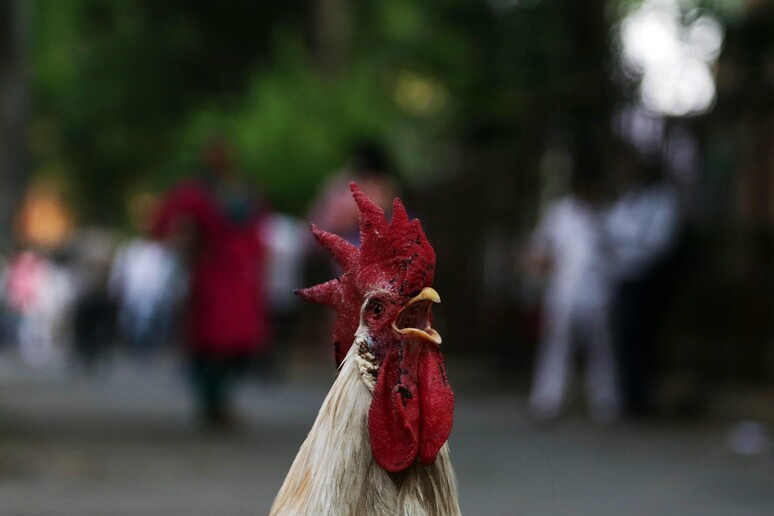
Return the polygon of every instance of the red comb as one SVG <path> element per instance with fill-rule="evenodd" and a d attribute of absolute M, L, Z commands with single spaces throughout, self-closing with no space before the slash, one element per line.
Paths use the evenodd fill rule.
<path fill-rule="evenodd" d="M 410 298 L 419 293 L 423 288 L 432 284 L 435 264 L 435 254 L 417 219 L 410 221 L 402 202 L 396 198 L 393 205 L 393 218 L 389 224 L 383 210 L 374 203 L 352 182 L 350 187 L 360 214 L 360 249 L 338 236 L 312 226 L 312 232 L 319 243 L 328 250 L 344 271 L 341 276 L 325 283 L 296 291 L 303 299 L 327 305 L 337 310 L 337 319 L 334 331 L 334 342 L 337 366 L 342 361 L 352 343 L 359 323 L 360 309 L 366 294 L 376 288 L 388 290 L 402 297 Z"/>

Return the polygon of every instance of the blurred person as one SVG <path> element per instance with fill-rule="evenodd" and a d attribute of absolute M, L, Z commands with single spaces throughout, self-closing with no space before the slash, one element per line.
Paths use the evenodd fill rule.
<path fill-rule="evenodd" d="M 625 147 L 619 151 L 614 167 L 615 172 L 624 189 L 609 211 L 607 229 L 612 255 L 612 264 L 615 277 L 615 291 L 613 301 L 613 332 L 625 409 L 629 415 L 646 415 L 652 408 L 651 391 L 654 336 L 662 296 L 659 291 L 660 279 L 677 239 L 680 219 L 676 191 L 662 180 L 656 165 L 643 163 L 635 150 Z"/>
<path fill-rule="evenodd" d="M 303 254 L 308 231 L 308 226 L 290 215 L 274 212 L 265 217 L 264 227 L 265 241 L 267 248 L 266 271 L 266 280 L 268 299 L 268 308 L 270 315 L 272 332 L 276 343 L 284 345 L 276 347 L 282 349 L 289 349 L 285 344 L 289 344 L 295 336 L 296 318 L 299 308 L 299 298 L 293 293 L 303 282 Z"/>
<path fill-rule="evenodd" d="M 23 250 L 11 257 L 7 266 L 5 286 L 5 300 L 8 312 L 8 321 L 9 337 L 19 348 L 19 353 L 28 353 L 22 350 L 22 341 L 28 339 L 28 333 L 23 329 L 34 316 L 35 309 L 42 272 L 44 267 L 42 258 L 38 253 L 31 250 Z M 23 346 L 30 347 L 29 343 Z M 27 335 L 22 337 L 23 332 Z"/>
<path fill-rule="evenodd" d="M 74 296 L 74 284 L 67 269 L 60 264 L 33 250 L 23 250 L 12 259 L 8 267 L 6 292 L 7 305 L 14 316 L 15 338 L 18 344 L 21 357 L 27 365 L 38 368 L 59 366 L 67 349 L 69 312 Z"/>
<path fill-rule="evenodd" d="M 135 358 L 147 358 L 158 351 L 171 340 L 173 321 L 177 307 L 184 296 L 185 286 L 181 268 L 174 252 L 163 242 L 150 236 L 151 218 L 155 200 L 152 196 L 142 195 L 134 198 L 130 203 L 130 218 L 137 235 L 120 245 L 113 258 L 108 283 L 108 291 L 117 307 L 117 318 L 118 330 L 121 338 Z"/>
<path fill-rule="evenodd" d="M 188 327 L 185 350 L 189 366 L 192 391 L 203 423 L 214 428 L 226 428 L 235 422 L 230 405 L 232 384 L 247 371 L 252 361 L 269 359 L 271 351 L 264 285 L 265 251 L 262 232 L 263 207 L 241 182 L 235 169 L 230 150 L 223 139 L 215 139 L 204 148 L 202 156 L 203 171 L 198 179 L 186 181 L 173 188 L 162 200 L 154 222 L 155 235 L 164 238 L 183 253 L 189 270 L 189 297 L 185 311 Z"/>
<path fill-rule="evenodd" d="M 581 351 L 585 359 L 585 386 L 592 418 L 599 423 L 611 422 L 619 416 L 620 404 L 609 316 L 613 282 L 609 272 L 610 261 L 604 240 L 605 214 L 597 178 L 589 173 L 573 177 L 572 192 L 548 206 L 533 235 L 527 260 L 534 271 L 548 276 L 543 302 L 543 314 L 529 403 L 531 415 L 539 421 L 548 421 L 557 417 L 561 410 L 571 376 L 576 352 Z"/>
<path fill-rule="evenodd" d="M 100 366 L 105 367 L 109 359 L 115 333 L 115 309 L 105 292 L 105 272 L 101 270 L 96 284 L 86 289 L 82 289 L 74 305 L 73 316 L 73 331 L 75 358 L 86 373 L 93 373 Z"/>
<path fill-rule="evenodd" d="M 393 178 L 391 161 L 381 144 L 373 141 L 361 141 L 354 146 L 351 157 L 345 167 L 328 178 L 313 202 L 308 214 L 309 220 L 324 230 L 338 234 L 354 245 L 359 245 L 359 214 L 350 194 L 349 185 L 350 181 L 355 181 L 362 190 L 380 207 L 389 215 L 392 209 L 392 201 L 398 194 L 397 184 Z M 315 251 L 319 246 L 314 246 Z"/>
<path fill-rule="evenodd" d="M 107 365 L 114 347 L 115 335 L 115 305 L 108 294 L 107 285 L 112 255 L 115 247 L 115 237 L 111 230 L 98 226 L 87 226 L 77 230 L 71 246 L 71 255 L 72 267 L 76 287 L 73 306 L 73 325 L 74 357 L 86 373 L 95 373 L 98 367 Z"/>

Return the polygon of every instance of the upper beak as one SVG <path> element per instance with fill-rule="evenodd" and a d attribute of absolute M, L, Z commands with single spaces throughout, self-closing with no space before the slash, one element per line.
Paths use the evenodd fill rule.
<path fill-rule="evenodd" d="M 431 287 L 425 287 L 418 295 L 407 302 L 405 306 L 401 309 L 392 325 L 393 330 L 402 335 L 414 337 L 426 340 L 434 343 L 439 346 L 442 341 L 440 334 L 431 327 L 432 317 L 431 311 L 433 303 L 440 303 L 441 299 L 437 292 Z"/>

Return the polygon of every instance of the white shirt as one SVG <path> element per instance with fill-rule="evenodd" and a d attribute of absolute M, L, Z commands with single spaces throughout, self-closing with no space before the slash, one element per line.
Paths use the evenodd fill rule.
<path fill-rule="evenodd" d="M 182 286 L 178 280 L 179 271 L 175 255 L 161 243 L 142 238 L 137 238 L 125 244 L 117 251 L 111 269 L 109 281 L 109 289 L 112 295 L 118 299 L 122 310 L 129 310 L 142 319 L 150 318 L 161 307 L 168 303 L 173 302 L 181 295 Z"/>
<path fill-rule="evenodd" d="M 663 258 L 673 245 L 676 237 L 679 218 L 676 193 L 668 185 L 655 184 L 630 190 L 614 203 L 609 212 L 607 223 L 607 231 L 614 260 L 615 275 L 620 279 L 631 280 L 640 277 L 647 272 L 649 268 Z"/>
<path fill-rule="evenodd" d="M 543 249 L 551 258 L 552 268 L 547 291 L 547 302 L 578 307 L 582 304 L 593 304 L 606 303 L 609 299 L 612 281 L 609 256 L 603 239 L 604 233 L 605 215 L 604 211 L 573 195 L 569 195 L 560 199 L 548 207 L 534 235 L 534 244 Z"/>

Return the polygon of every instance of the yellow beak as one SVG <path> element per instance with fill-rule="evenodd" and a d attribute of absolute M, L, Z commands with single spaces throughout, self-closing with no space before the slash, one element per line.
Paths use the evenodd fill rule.
<path fill-rule="evenodd" d="M 401 309 L 392 325 L 393 330 L 402 335 L 423 339 L 434 343 L 439 346 L 442 341 L 440 334 L 430 326 L 432 304 L 441 302 L 440 296 L 432 287 L 425 287 L 419 294 L 406 303 L 406 305 Z"/>

